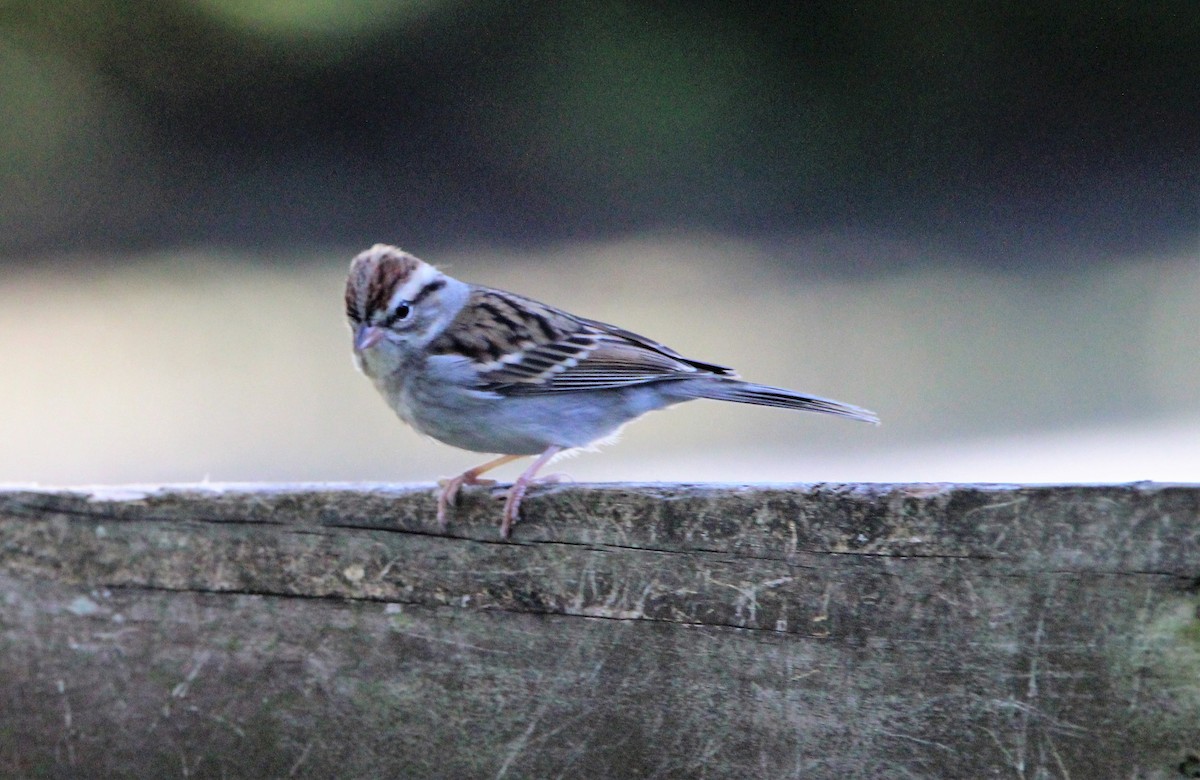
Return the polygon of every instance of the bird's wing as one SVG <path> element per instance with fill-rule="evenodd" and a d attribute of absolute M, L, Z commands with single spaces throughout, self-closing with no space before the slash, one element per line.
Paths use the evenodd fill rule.
<path fill-rule="evenodd" d="M 481 388 L 511 395 L 610 389 L 705 374 L 734 377 L 732 368 L 688 359 L 673 350 L 650 339 L 612 325 L 575 316 L 549 306 L 510 293 L 477 287 L 460 315 L 431 347 L 436 354 L 458 354 L 476 362 Z"/>

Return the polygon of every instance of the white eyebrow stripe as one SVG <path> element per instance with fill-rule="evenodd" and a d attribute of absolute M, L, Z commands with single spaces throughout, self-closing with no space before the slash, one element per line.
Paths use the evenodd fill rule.
<path fill-rule="evenodd" d="M 403 285 L 399 286 L 389 300 L 388 311 L 394 310 L 401 301 L 412 301 L 422 289 L 438 278 L 440 274 L 433 266 L 422 263 Z"/>

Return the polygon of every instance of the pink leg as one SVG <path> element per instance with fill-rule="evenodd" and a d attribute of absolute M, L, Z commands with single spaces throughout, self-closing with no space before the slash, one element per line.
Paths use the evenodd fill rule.
<path fill-rule="evenodd" d="M 460 488 L 464 485 L 495 484 L 490 480 L 481 480 L 480 476 L 484 473 L 525 456 L 517 455 L 504 455 L 469 470 L 458 476 L 438 481 L 441 488 L 438 496 L 437 519 L 440 530 L 445 531 L 448 523 L 448 507 L 455 503 Z"/>
<path fill-rule="evenodd" d="M 502 538 L 508 538 L 513 524 L 517 521 L 520 504 L 525 493 L 538 471 L 543 467 L 556 455 L 564 449 L 560 446 L 552 445 L 545 450 L 520 476 L 509 490 L 504 510 L 500 533 Z"/>

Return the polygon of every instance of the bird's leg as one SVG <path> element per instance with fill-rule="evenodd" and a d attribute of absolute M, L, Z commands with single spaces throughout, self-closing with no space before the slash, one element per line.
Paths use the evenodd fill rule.
<path fill-rule="evenodd" d="M 455 503 L 460 488 L 464 485 L 495 484 L 493 480 L 481 480 L 480 476 L 488 471 L 523 457 L 522 455 L 504 455 L 473 468 L 456 477 L 439 480 L 438 483 L 441 488 L 438 495 L 437 518 L 440 530 L 446 531 L 448 520 L 447 516 L 449 506 Z"/>
<path fill-rule="evenodd" d="M 547 464 L 552 458 L 563 450 L 562 446 L 552 445 L 545 450 L 518 478 L 509 490 L 505 504 L 500 532 L 502 538 L 508 538 L 513 524 L 516 522 L 521 501 L 526 491 L 539 470 Z"/>

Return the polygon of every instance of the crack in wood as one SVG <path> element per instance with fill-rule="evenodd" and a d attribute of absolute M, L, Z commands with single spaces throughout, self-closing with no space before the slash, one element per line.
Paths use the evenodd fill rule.
<path fill-rule="evenodd" d="M 239 588 L 223 589 L 193 588 L 175 588 L 142 583 L 106 582 L 93 585 L 114 591 L 135 593 L 140 591 L 184 595 L 189 594 L 219 596 L 249 596 L 276 599 L 310 601 L 349 605 L 361 604 L 382 605 L 396 604 L 404 607 L 431 611 L 460 610 L 464 608 L 451 604 L 436 604 L 393 598 L 347 595 L 309 594 Z M 678 620 L 649 616 L 634 617 L 596 613 L 525 609 L 516 609 L 500 605 L 490 605 L 479 609 L 485 612 L 558 618 L 609 621 L 625 623 L 641 622 L 674 625 L 689 628 L 725 629 L 778 636 L 782 632 L 772 629 L 731 623 Z M 821 640 L 829 640 L 828 633 L 816 634 L 797 633 L 788 635 Z"/>
<path fill-rule="evenodd" d="M 89 495 L 0 491 L 0 765 L 16 776 L 194 776 L 519 777 L 1165 777 L 1189 769 L 1200 711 L 1200 487 L 809 486 L 793 487 L 574 486 L 537 492 L 512 543 L 495 537 L 495 508 L 486 496 L 466 495 L 448 535 L 435 532 L 429 491 L 284 488 L 125 494 L 89 504 Z"/>

